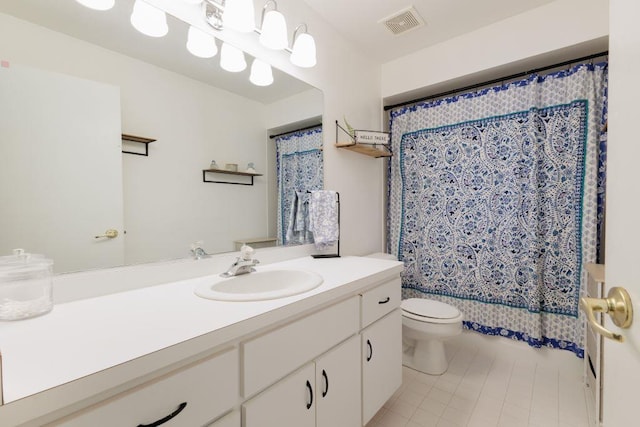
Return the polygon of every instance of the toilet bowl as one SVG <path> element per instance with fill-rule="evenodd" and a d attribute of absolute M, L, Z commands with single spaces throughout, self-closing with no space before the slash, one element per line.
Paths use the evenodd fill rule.
<path fill-rule="evenodd" d="M 433 300 L 418 298 L 411 298 L 402 301 L 403 364 L 413 369 L 432 375 L 440 375 L 447 371 L 448 365 L 445 353 L 444 341 L 461 333 L 462 327 L 463 314 L 455 307 L 448 304 Z"/>

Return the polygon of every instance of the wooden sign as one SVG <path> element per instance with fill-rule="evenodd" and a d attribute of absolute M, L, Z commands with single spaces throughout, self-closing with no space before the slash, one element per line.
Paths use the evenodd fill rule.
<path fill-rule="evenodd" d="M 390 135 L 388 132 L 384 132 L 361 130 L 355 130 L 354 139 L 355 143 L 362 144 L 378 144 L 387 145 L 390 139 Z"/>

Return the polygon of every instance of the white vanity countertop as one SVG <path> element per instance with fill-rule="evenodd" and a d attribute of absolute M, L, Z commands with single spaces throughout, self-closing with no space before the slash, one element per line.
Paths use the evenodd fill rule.
<path fill-rule="evenodd" d="M 3 388 L 5 404 L 98 372 L 200 336 L 211 333 L 286 306 L 324 293 L 367 278 L 386 277 L 390 274 L 397 274 L 403 269 L 400 262 L 370 258 L 348 257 L 329 259 L 316 259 L 305 257 L 258 267 L 262 270 L 289 268 L 313 271 L 323 276 L 324 282 L 318 288 L 302 294 L 273 300 L 250 302 L 223 302 L 204 299 L 195 295 L 193 291 L 196 286 L 216 276 L 219 272 L 208 276 L 56 305 L 52 312 L 40 317 L 14 322 L 0 322 L 0 351 L 2 355 Z M 287 318 L 291 314 L 284 310 L 282 317 Z"/>

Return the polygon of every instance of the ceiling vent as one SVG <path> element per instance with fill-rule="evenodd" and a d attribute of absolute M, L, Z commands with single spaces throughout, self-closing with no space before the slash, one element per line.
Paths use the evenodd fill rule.
<path fill-rule="evenodd" d="M 413 6 L 412 6 L 393 14 L 377 22 L 384 24 L 389 31 L 395 35 L 398 35 L 420 27 L 424 26 L 424 21 L 417 12 Z"/>

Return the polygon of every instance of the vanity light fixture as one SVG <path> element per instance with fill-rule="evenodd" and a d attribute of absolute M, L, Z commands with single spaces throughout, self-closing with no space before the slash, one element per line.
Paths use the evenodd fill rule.
<path fill-rule="evenodd" d="M 259 29 L 254 27 L 255 22 L 253 0 L 201 0 L 202 11 L 206 22 L 213 28 L 219 31 L 227 28 L 239 32 L 254 32 L 258 34 L 260 43 L 267 48 L 275 50 L 284 50 L 291 53 L 290 61 L 294 65 L 305 68 L 309 68 L 315 66 L 317 62 L 316 55 L 316 46 L 314 38 L 308 32 L 307 24 L 303 23 L 296 28 L 293 35 L 292 47 L 289 49 L 286 20 L 283 14 L 279 12 L 276 0 L 267 0 L 262 9 Z M 193 0 L 183 0 L 189 2 Z"/>
<path fill-rule="evenodd" d="M 232 72 L 239 72 L 244 70 L 247 66 L 244 55 L 243 51 L 225 42 L 223 42 L 221 49 L 220 64 L 221 68 L 227 71 Z"/>
<path fill-rule="evenodd" d="M 115 0 L 75 0 L 80 4 L 88 8 L 101 11 L 105 11 L 111 9 L 115 5 Z"/>
<path fill-rule="evenodd" d="M 224 23 L 225 27 L 243 33 L 249 33 L 254 31 L 255 27 L 255 12 L 253 0 L 226 0 L 224 10 Z"/>
<path fill-rule="evenodd" d="M 315 67 L 316 63 L 316 47 L 314 38 L 308 33 L 307 25 L 303 23 L 297 26 L 293 35 L 293 42 L 292 51 L 290 59 L 291 63 L 297 66 L 305 68 Z M 299 35 L 298 34 L 299 31 L 303 31 Z"/>
<path fill-rule="evenodd" d="M 251 68 L 250 79 L 251 83 L 257 86 L 268 86 L 272 84 L 274 80 L 271 66 L 258 58 L 254 58 Z"/>
<path fill-rule="evenodd" d="M 268 0 L 264 6 L 262 11 L 261 26 L 261 33 L 259 37 L 259 40 L 262 45 L 268 48 L 276 50 L 281 50 L 288 47 L 288 40 L 286 22 L 283 14 L 277 10 L 277 3 L 273 0 Z M 273 6 L 273 9 L 266 11 L 270 4 Z"/>
<path fill-rule="evenodd" d="M 133 9 L 130 20 L 132 25 L 140 32 L 151 37 L 161 37 L 167 34 L 168 30 L 166 15 L 166 12 L 153 6 L 143 0 L 136 0 Z"/>
<path fill-rule="evenodd" d="M 214 37 L 202 30 L 193 26 L 190 26 L 188 32 L 186 47 L 192 55 L 202 58 L 210 58 L 215 56 L 218 51 Z"/>

